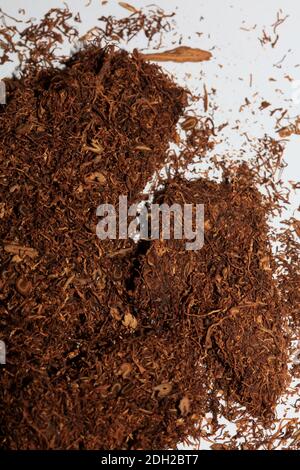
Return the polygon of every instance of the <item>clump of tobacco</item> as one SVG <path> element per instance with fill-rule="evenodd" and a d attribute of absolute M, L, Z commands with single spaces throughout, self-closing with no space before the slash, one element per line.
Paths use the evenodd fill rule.
<path fill-rule="evenodd" d="M 300 321 L 297 309 L 299 286 L 298 244 L 295 235 L 295 221 L 280 235 L 281 249 L 277 258 L 272 254 L 268 218 L 278 207 L 281 193 L 274 185 L 273 169 L 277 168 L 282 149 L 279 144 L 265 145 L 254 163 L 229 165 L 215 162 L 215 167 L 222 170 L 221 182 L 205 178 L 186 180 L 179 172 L 198 153 L 211 150 L 212 123 L 185 116 L 182 126 L 186 133 L 186 142 L 179 159 L 169 152 L 169 142 L 180 143 L 176 127 L 188 104 L 188 92 L 173 82 L 158 66 L 148 63 L 135 51 L 131 54 L 105 46 L 95 39 L 57 65 L 54 53 L 57 40 L 77 37 L 75 29 L 67 23 L 72 16 L 67 10 L 53 10 L 37 25 L 27 27 L 17 42 L 14 37 L 17 30 L 11 27 L 1 31 L 5 62 L 11 53 L 20 52 L 21 67 L 19 75 L 5 80 L 8 101 L 0 107 L 0 338 L 7 346 L 7 364 L 0 369 L 1 447 L 7 449 L 146 449 L 175 448 L 178 443 L 222 432 L 221 416 L 237 423 L 237 434 L 230 440 L 224 434 L 222 448 L 237 448 L 239 439 L 247 439 L 249 449 L 268 445 L 261 430 L 255 435 L 255 425 L 267 430 L 274 424 L 276 404 L 289 383 L 288 363 L 290 342 Z M 127 195 L 129 202 L 140 202 L 145 185 L 166 163 L 173 164 L 175 171 L 153 195 L 156 203 L 205 204 L 204 245 L 199 251 L 185 250 L 185 240 L 98 240 L 96 233 L 96 209 L 101 203 L 118 204 L 119 195 Z M 273 190 L 263 195 L 258 188 L 260 182 Z M 125 22 L 118 33 L 125 34 Z M 111 18 L 108 25 L 116 27 Z"/>

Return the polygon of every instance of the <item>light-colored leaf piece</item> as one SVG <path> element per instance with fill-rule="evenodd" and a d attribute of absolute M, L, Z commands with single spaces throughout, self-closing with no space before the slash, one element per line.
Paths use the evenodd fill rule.
<path fill-rule="evenodd" d="M 163 383 L 154 387 L 154 391 L 157 392 L 159 397 L 164 397 L 170 394 L 170 393 L 172 389 L 172 384 L 168 382 L 164 383 Z"/>
<path fill-rule="evenodd" d="M 124 379 L 128 377 L 132 371 L 132 365 L 129 363 L 123 363 L 120 367 L 119 371 L 118 371 L 117 375 L 121 375 Z"/>
<path fill-rule="evenodd" d="M 186 416 L 189 413 L 190 409 L 190 401 L 188 397 L 186 396 L 185 396 L 180 400 L 179 407 L 180 411 L 182 416 Z"/>
<path fill-rule="evenodd" d="M 164 62 L 169 61 L 181 63 L 184 62 L 195 62 L 208 61 L 213 55 L 208 51 L 203 50 L 195 48 L 191 48 L 186 46 L 179 46 L 177 48 L 158 53 L 141 54 L 143 58 L 147 60 L 151 60 L 160 62 L 160 61 Z"/>
<path fill-rule="evenodd" d="M 124 326 L 132 329 L 135 330 L 137 326 L 137 319 L 129 312 L 127 312 L 124 317 L 123 324 Z"/>

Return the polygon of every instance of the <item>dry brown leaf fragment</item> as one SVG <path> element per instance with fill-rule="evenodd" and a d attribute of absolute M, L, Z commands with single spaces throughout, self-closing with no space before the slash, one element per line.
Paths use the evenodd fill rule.
<path fill-rule="evenodd" d="M 33 259 L 37 257 L 39 253 L 38 252 L 38 251 L 30 247 L 23 246 L 15 243 L 8 243 L 4 245 L 4 249 L 6 252 L 11 254 L 20 256 L 21 258 L 27 256 Z"/>
<path fill-rule="evenodd" d="M 106 183 L 106 177 L 102 174 L 104 173 L 98 172 L 94 172 L 86 176 L 85 177 L 85 181 L 88 182 L 98 182 L 103 185 L 104 184 Z"/>
<path fill-rule="evenodd" d="M 82 149 L 84 151 L 89 151 L 97 154 L 101 154 L 103 151 L 103 147 L 97 140 L 93 139 L 92 142 L 92 146 L 84 145 Z"/>
<path fill-rule="evenodd" d="M 132 365 L 129 363 L 123 363 L 120 367 L 118 372 L 117 375 L 121 375 L 124 379 L 128 377 L 132 371 Z"/>
<path fill-rule="evenodd" d="M 31 293 L 32 289 L 32 283 L 29 281 L 21 277 L 17 280 L 16 285 L 16 290 L 23 296 L 27 296 Z"/>
<path fill-rule="evenodd" d="M 149 151 L 153 150 L 151 148 L 144 145 L 139 145 L 135 147 L 135 150 L 145 151 Z"/>
<path fill-rule="evenodd" d="M 65 285 L 63 287 L 63 291 L 67 290 L 70 284 L 72 284 L 73 281 L 75 277 L 75 274 L 74 274 L 70 276 L 65 283 Z"/>
<path fill-rule="evenodd" d="M 235 316 L 233 315 L 237 315 L 240 311 L 239 307 L 232 307 L 231 309 L 230 307 L 229 314 Z"/>
<path fill-rule="evenodd" d="M 297 118 L 294 124 L 281 128 L 278 132 L 280 137 L 284 138 L 288 137 L 292 135 L 300 135 L 300 118 Z"/>
<path fill-rule="evenodd" d="M 140 373 L 140 374 L 144 374 L 146 371 L 146 370 L 140 363 L 134 355 L 133 354 L 132 359 L 134 363 L 137 367 Z"/>
<path fill-rule="evenodd" d="M 4 218 L 5 212 L 5 203 L 0 203 L 0 219 Z"/>
<path fill-rule="evenodd" d="M 192 48 L 185 46 L 180 46 L 176 48 L 159 53 L 140 54 L 146 60 L 162 61 L 163 62 L 169 61 L 181 63 L 184 62 L 195 62 L 208 61 L 213 55 L 208 51 L 203 50 L 196 48 Z"/>
<path fill-rule="evenodd" d="M 211 230 L 212 226 L 212 222 L 210 220 L 206 220 L 204 223 L 204 228 L 205 232 L 207 229 L 207 231 Z"/>
<path fill-rule="evenodd" d="M 137 320 L 130 312 L 126 312 L 123 322 L 122 322 L 124 326 L 129 328 L 135 330 L 137 326 Z"/>
<path fill-rule="evenodd" d="M 22 259 L 19 255 L 15 255 L 11 258 L 11 262 L 19 263 L 23 260 Z"/>
<path fill-rule="evenodd" d="M 222 450 L 226 449 L 226 446 L 222 444 L 213 444 L 209 447 L 213 450 Z"/>
<path fill-rule="evenodd" d="M 67 356 L 67 357 L 69 360 L 73 359 L 79 355 L 80 351 L 81 350 L 73 350 L 75 351 L 71 351 Z"/>
<path fill-rule="evenodd" d="M 184 396 L 180 401 L 179 405 L 179 409 L 181 413 L 182 416 L 186 416 L 189 413 L 190 409 L 190 401 L 188 397 L 186 396 Z"/>
<path fill-rule="evenodd" d="M 292 226 L 293 224 L 293 227 L 295 231 L 299 238 L 300 236 L 300 221 L 298 220 L 294 220 Z"/>
<path fill-rule="evenodd" d="M 119 308 L 113 307 L 110 308 L 110 313 L 113 318 L 118 321 L 122 320 L 121 319 L 121 316 L 118 309 Z"/>
<path fill-rule="evenodd" d="M 170 393 L 172 389 L 172 384 L 168 382 L 164 382 L 166 383 L 163 383 L 154 387 L 154 392 L 158 392 L 158 396 L 160 397 L 164 397 L 170 394 Z"/>
<path fill-rule="evenodd" d="M 266 101 L 262 101 L 259 109 L 261 110 L 265 109 L 271 105 L 270 103 Z"/>
<path fill-rule="evenodd" d="M 288 127 L 285 127 L 281 128 L 278 132 L 280 137 L 285 138 L 291 136 L 293 133 L 292 129 Z"/>
<path fill-rule="evenodd" d="M 194 129 L 197 124 L 198 120 L 196 117 L 192 116 L 188 116 L 183 122 L 182 121 L 181 128 L 186 131 L 193 129 Z"/>
<path fill-rule="evenodd" d="M 82 193 L 84 190 L 84 188 L 82 184 L 78 184 L 80 185 L 76 188 L 75 192 L 76 190 L 76 193 Z"/>
<path fill-rule="evenodd" d="M 113 396 L 117 396 L 121 390 L 122 388 L 121 384 L 120 383 L 116 383 L 112 385 L 111 389 L 111 393 Z"/>
<path fill-rule="evenodd" d="M 293 437 L 292 445 L 293 445 L 299 442 L 300 438 L 300 430 L 297 430 L 292 437 Z"/>
<path fill-rule="evenodd" d="M 122 257 L 127 255 L 133 251 L 133 248 L 131 247 L 127 248 L 124 248 L 114 252 L 110 253 L 107 254 L 107 255 L 109 258 Z"/>
<path fill-rule="evenodd" d="M 207 90 L 205 84 L 204 85 L 204 96 L 203 100 L 204 104 L 204 111 L 207 112 L 208 108 L 208 95 Z"/>
<path fill-rule="evenodd" d="M 269 256 L 264 256 L 259 262 L 260 268 L 266 271 L 270 271 L 271 270 L 270 265 L 270 261 Z"/>

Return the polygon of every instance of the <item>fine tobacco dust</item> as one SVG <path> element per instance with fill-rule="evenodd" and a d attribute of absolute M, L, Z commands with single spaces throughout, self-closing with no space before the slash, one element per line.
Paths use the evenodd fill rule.
<path fill-rule="evenodd" d="M 106 18 L 106 28 L 68 57 L 56 57 L 55 43 L 78 38 L 77 30 L 68 23 L 74 16 L 67 10 L 51 10 L 38 25 L 30 24 L 16 41 L 17 26 L 1 30 L 2 62 L 9 60 L 11 54 L 19 51 L 20 74 L 5 80 L 8 101 L 0 107 L 0 336 L 7 348 L 7 364 L 0 369 L 0 446 L 4 449 L 173 449 L 181 442 L 208 440 L 218 433 L 220 441 L 211 448 L 268 448 L 277 439 L 282 446 L 291 437 L 291 449 L 300 446 L 294 431 L 298 425 L 290 421 L 288 432 L 271 435 L 269 431 L 276 422 L 275 409 L 279 399 L 286 391 L 291 379 L 288 369 L 291 342 L 299 328 L 299 245 L 295 236 L 299 227 L 297 220 L 286 221 L 287 227 L 276 239 L 282 246 L 275 257 L 271 248 L 272 238 L 267 218 L 286 201 L 280 188 L 276 188 L 273 176 L 280 162 L 281 146 L 266 138 L 254 163 L 232 165 L 212 159 L 210 164 L 223 175 L 219 182 L 202 177 L 191 181 L 178 174 L 198 155 L 213 150 L 214 124 L 210 118 L 198 118 L 187 113 L 190 93 L 179 86 L 156 65 L 147 62 L 137 50 L 130 54 L 105 44 L 114 33 L 128 38 L 142 30 L 150 41 L 160 29 L 169 31 L 169 15 L 154 9 L 156 30 L 152 29 L 141 11 L 134 11 L 125 21 Z M 162 188 L 153 192 L 156 203 L 205 204 L 205 244 L 199 251 L 185 251 L 185 240 L 98 240 L 96 233 L 96 208 L 103 203 L 118 204 L 119 195 L 127 195 L 129 203 L 140 202 L 145 186 L 167 163 L 173 166 L 175 175 L 169 175 Z M 179 157 L 169 151 L 169 143 L 181 143 L 177 126 L 179 120 L 185 136 Z M 220 421 L 223 417 L 236 424 L 236 435 L 229 437 Z M 260 183 L 271 189 L 265 196 L 258 188 Z"/>

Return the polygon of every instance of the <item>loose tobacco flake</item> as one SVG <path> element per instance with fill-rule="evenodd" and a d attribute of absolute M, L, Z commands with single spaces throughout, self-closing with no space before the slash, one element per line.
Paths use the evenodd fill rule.
<path fill-rule="evenodd" d="M 156 53 L 145 53 L 141 55 L 144 59 L 156 61 L 160 62 L 164 62 L 169 61 L 182 63 L 183 62 L 198 62 L 210 60 L 212 56 L 210 52 L 199 49 L 187 47 L 188 46 L 180 46 L 174 49 L 162 52 Z"/>

